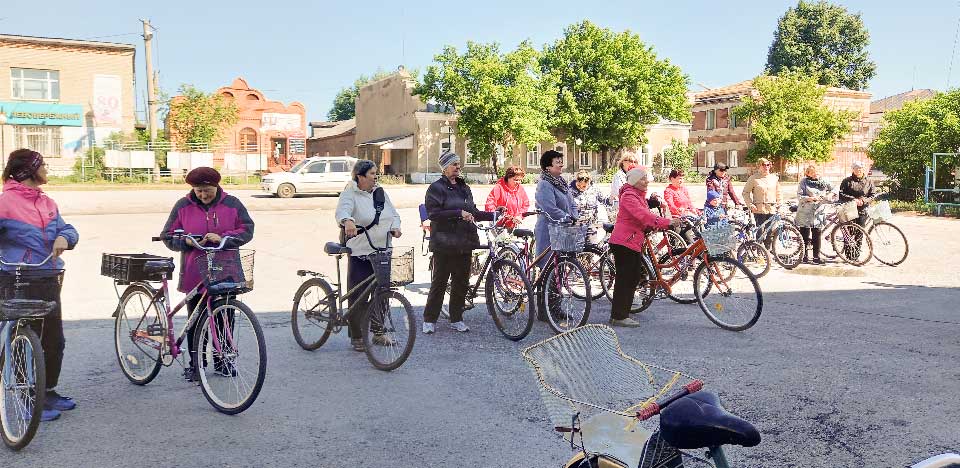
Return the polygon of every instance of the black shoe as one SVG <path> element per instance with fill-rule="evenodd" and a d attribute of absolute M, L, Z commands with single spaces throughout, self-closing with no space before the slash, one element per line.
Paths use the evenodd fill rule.
<path fill-rule="evenodd" d="M 183 376 L 187 382 L 199 382 L 199 377 L 196 368 L 191 366 L 184 368 Z"/>
<path fill-rule="evenodd" d="M 818 265 L 822 265 L 826 263 L 820 258 L 815 258 L 810 262 L 813 264 Z"/>

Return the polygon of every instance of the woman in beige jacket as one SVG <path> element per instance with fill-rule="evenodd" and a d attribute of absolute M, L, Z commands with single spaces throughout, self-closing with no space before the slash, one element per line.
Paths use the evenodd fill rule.
<path fill-rule="evenodd" d="M 774 212 L 773 204 L 778 204 L 782 201 L 778 176 L 771 172 L 772 165 L 771 161 L 765 158 L 760 158 L 758 162 L 758 173 L 752 175 L 747 181 L 742 193 L 745 204 L 749 207 L 754 215 L 757 225 L 761 225 L 771 217 Z"/>

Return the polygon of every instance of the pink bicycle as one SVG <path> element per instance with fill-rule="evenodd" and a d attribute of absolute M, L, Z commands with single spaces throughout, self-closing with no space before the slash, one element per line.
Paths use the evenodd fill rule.
<path fill-rule="evenodd" d="M 204 247 L 199 242 L 203 236 L 185 234 L 180 230 L 153 241 L 194 239 L 194 247 L 204 251 L 196 260 L 202 275 L 202 282 L 187 294 L 181 303 L 170 309 L 168 281 L 175 268 L 173 259 L 145 254 L 104 254 L 101 274 L 114 278 L 115 286 L 126 285 L 115 313 L 115 344 L 117 356 L 122 372 L 133 384 L 146 385 L 158 375 L 161 365 L 170 367 L 175 361 L 181 363 L 185 351 L 181 348 L 189 327 L 198 322 L 190 347 L 196 354 L 196 372 L 203 394 L 214 408 L 225 414 L 237 414 L 249 408 L 257 398 L 265 379 L 267 358 L 264 338 L 260 324 L 250 308 L 237 299 L 238 295 L 251 291 L 253 287 L 253 250 L 224 249 L 230 237 L 224 237 L 218 246 Z M 191 311 L 182 330 L 175 337 L 173 317 L 192 300 L 199 296 L 196 307 Z"/>

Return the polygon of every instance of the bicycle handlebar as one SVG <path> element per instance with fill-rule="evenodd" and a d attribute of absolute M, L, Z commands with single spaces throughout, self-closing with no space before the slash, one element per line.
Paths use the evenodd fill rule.
<path fill-rule="evenodd" d="M 663 408 L 685 396 L 701 390 L 704 384 L 701 380 L 696 379 L 686 385 L 680 390 L 669 396 L 661 400 L 643 407 L 637 412 L 636 417 L 639 421 L 644 421 L 660 413 Z"/>
<path fill-rule="evenodd" d="M 53 252 L 41 262 L 37 264 L 21 263 L 11 262 L 7 262 L 0 258 L 0 265 L 16 267 L 40 267 L 44 265 L 53 258 Z"/>
<path fill-rule="evenodd" d="M 381 252 L 385 251 L 391 247 L 390 242 L 392 234 L 388 234 L 387 243 L 386 247 L 378 247 L 373 244 L 368 230 L 364 227 L 360 226 L 356 226 L 357 231 L 357 235 L 364 234 L 367 240 L 370 247 L 377 251 Z M 344 226 L 339 226 L 342 232 L 345 228 Z M 345 242 L 340 246 L 346 246 Z M 392 227 L 391 230 L 392 233 Z"/>
<path fill-rule="evenodd" d="M 223 249 L 228 240 L 236 238 L 232 236 L 223 236 L 219 244 L 220 245 L 208 247 L 200 245 L 199 241 L 205 237 L 204 235 L 188 234 L 184 233 L 184 231 L 177 229 L 173 233 L 163 234 L 160 236 L 155 236 L 150 239 L 154 242 L 187 238 L 194 240 L 192 247 L 194 247 L 204 251 L 218 251 Z"/>

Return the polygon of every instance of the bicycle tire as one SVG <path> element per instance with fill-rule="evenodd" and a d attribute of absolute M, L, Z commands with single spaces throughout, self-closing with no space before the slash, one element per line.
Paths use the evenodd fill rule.
<path fill-rule="evenodd" d="M 843 261 L 854 266 L 861 266 L 867 263 L 872 256 L 872 242 L 867 232 L 855 222 L 851 221 L 836 225 L 831 233 L 831 242 L 834 250 Z M 857 257 L 853 259 L 853 249 L 848 250 L 847 244 L 854 242 L 853 239 L 859 236 L 862 241 L 861 245 L 857 247 Z M 865 243 L 866 254 L 862 255 Z"/>
<path fill-rule="evenodd" d="M 21 340 L 25 340 L 25 345 L 31 349 L 30 353 L 23 353 L 32 355 L 32 362 L 24 365 L 31 365 L 33 374 L 33 401 L 26 427 L 21 426 L 21 430 L 14 434 L 10 428 L 15 422 L 9 420 L 12 412 L 17 424 L 22 422 L 18 416 L 23 412 L 7 411 L 8 383 L 5 376 L 8 373 L 0 371 L 0 388 L 3 392 L 0 396 L 0 434 L 6 446 L 15 451 L 21 450 L 27 446 L 35 436 L 39 426 L 45 399 L 46 384 L 45 373 L 45 359 L 40 339 L 31 327 L 17 323 L 11 333 L 10 350 L 17 350 Z M 5 370 L 8 357 L 0 346 L 0 370 Z M 15 369 L 11 369 L 12 374 L 26 378 L 25 372 L 19 372 Z M 23 401 L 23 396 L 13 395 L 18 404 Z M 26 400 L 30 398 L 30 390 L 26 390 Z M 14 367 L 18 360 L 14 359 Z M 21 381 L 18 377 L 14 381 Z M 20 386 L 11 386 L 15 388 Z"/>
<path fill-rule="evenodd" d="M 736 259 L 743 264 L 759 279 L 765 275 L 770 271 L 772 261 L 770 252 L 759 242 L 749 240 L 744 242 L 737 248 L 736 255 Z"/>
<path fill-rule="evenodd" d="M 362 336 L 364 344 L 364 350 L 369 362 L 377 369 L 383 371 L 391 371 L 401 366 L 407 359 L 411 353 L 416 339 L 416 323 L 413 313 L 413 308 L 407 299 L 397 291 L 391 290 L 382 290 L 375 293 L 375 297 L 368 308 L 363 320 Z M 393 353 L 393 359 L 385 360 L 375 355 L 374 350 L 399 348 L 400 353 Z M 389 303 L 391 299 L 396 299 L 403 310 L 401 317 L 393 317 L 394 308 Z M 374 341 L 379 336 L 388 336 L 384 330 L 389 330 L 391 341 L 387 344 Z M 406 326 L 405 330 L 394 333 L 399 325 Z M 398 346 L 397 342 L 403 338 L 402 344 Z M 384 314 L 385 310 L 390 310 L 389 314 Z"/>
<path fill-rule="evenodd" d="M 310 278 L 301 285 L 295 294 L 291 314 L 291 325 L 294 339 L 302 349 L 312 351 L 320 348 L 328 339 L 336 325 L 337 307 L 332 288 L 327 281 L 321 278 Z M 318 327 L 324 327 L 319 337 L 315 340 L 305 338 L 306 333 L 301 329 L 306 328 L 309 324 L 314 324 Z M 312 288 L 319 288 L 319 292 L 316 306 L 310 305 L 305 309 L 301 309 L 301 302 L 308 298 Z M 325 322 L 325 326 L 310 319 L 312 318 L 320 322 Z M 326 311 L 313 309 L 325 307 Z"/>
<path fill-rule="evenodd" d="M 558 334 L 586 324 L 590 314 L 592 296 L 589 291 L 590 283 L 586 281 L 587 275 L 579 261 L 562 258 L 555 263 L 549 262 L 543 274 L 543 278 L 540 289 L 540 303 L 544 308 L 548 323 L 553 331 Z M 558 303 L 565 293 L 559 289 L 565 289 L 570 297 L 581 300 L 584 304 L 582 314 L 577 315 L 564 311 L 559 310 L 562 305 Z M 570 285 L 569 275 L 579 275 L 587 293 L 582 299 L 578 298 L 573 294 Z M 556 278 L 558 269 L 566 278 Z"/>
<path fill-rule="evenodd" d="M 608 253 L 601 262 L 600 269 L 601 284 L 602 286 L 603 292 L 607 299 L 611 301 L 613 300 L 613 293 L 615 286 L 616 270 L 615 265 L 612 259 L 612 255 L 608 250 Z"/>
<path fill-rule="evenodd" d="M 868 232 L 870 238 L 871 236 L 873 258 L 883 264 L 890 266 L 897 266 L 905 261 L 909 253 L 909 244 L 906 237 L 900 228 L 890 223 L 884 221 L 880 221 L 873 224 Z M 902 250 L 896 245 L 901 238 L 903 245 Z M 892 253 L 888 258 L 887 252 Z M 885 230 L 890 232 L 884 234 Z"/>
<path fill-rule="evenodd" d="M 498 329 L 504 336 L 513 341 L 518 341 L 526 337 L 532 329 L 535 314 L 533 288 L 521 267 L 515 262 L 499 258 L 491 267 L 486 278 L 486 301 L 488 309 Z M 501 311 L 495 296 L 496 292 L 505 290 L 503 285 L 499 284 L 504 282 L 504 275 L 500 271 L 508 269 L 512 270 L 511 281 L 505 282 L 513 285 L 513 290 L 507 291 L 512 295 L 517 297 L 519 303 L 507 310 Z M 519 326 L 513 327 L 507 326 L 512 322 Z M 517 287 L 522 288 L 520 291 L 516 291 Z"/>
<path fill-rule="evenodd" d="M 636 307 L 631 308 L 629 314 L 637 314 L 647 310 L 656 298 L 657 289 L 654 282 L 656 278 L 656 273 L 648 258 L 642 256 L 642 265 L 643 275 L 634 295 L 634 304 L 640 304 Z"/>
<path fill-rule="evenodd" d="M 787 220 L 782 220 L 771 232 L 772 242 L 772 248 L 771 253 L 775 261 L 784 268 L 788 270 L 792 270 L 801 264 L 806 247 L 800 230 L 791 222 Z M 791 240 L 784 237 L 788 235 L 793 238 L 791 242 L 799 247 L 792 249 L 789 248 Z"/>
<path fill-rule="evenodd" d="M 664 278 L 670 278 L 679 273 L 680 277 L 677 282 L 671 285 L 671 290 L 667 297 L 673 301 L 682 304 L 692 304 L 697 302 L 696 291 L 691 292 L 692 297 L 688 297 L 685 289 L 689 283 L 689 289 L 694 289 L 693 280 L 693 274 L 695 273 L 698 259 L 691 258 L 687 257 L 686 259 L 681 259 L 678 272 L 674 273 L 672 268 L 668 268 L 669 273 L 664 274 Z M 662 265 L 671 261 L 671 258 L 681 255 L 686 250 L 675 249 L 668 255 L 664 255 L 659 258 L 659 263 Z M 679 290 L 683 292 L 678 292 L 677 285 L 684 286 Z"/>
<path fill-rule="evenodd" d="M 602 261 L 604 254 L 603 250 L 594 245 L 589 245 L 585 247 L 583 252 L 579 252 L 576 257 L 587 273 L 591 283 L 591 300 L 597 300 L 604 296 L 603 290 L 602 279 L 599 266 Z"/>
<path fill-rule="evenodd" d="M 820 257 L 829 260 L 835 260 L 838 256 L 836 252 L 834 251 L 831 239 L 832 229 L 836 227 L 834 223 L 829 223 L 822 228 L 821 229 L 821 246 Z"/>
<path fill-rule="evenodd" d="M 723 329 L 733 331 L 743 331 L 754 326 L 759 319 L 762 312 L 763 299 L 759 284 L 755 276 L 741 263 L 729 257 L 711 259 L 699 265 L 694 275 L 694 287 L 697 294 L 697 302 L 702 311 L 711 322 Z M 752 298 L 756 303 L 755 307 L 746 306 L 743 315 L 749 318 L 732 324 L 719 316 L 727 306 L 720 302 L 724 298 L 732 298 L 735 294 L 743 297 L 744 301 L 748 301 Z M 733 291 L 734 287 L 738 289 L 742 287 L 746 292 L 741 294 Z M 707 281 L 707 267 L 717 274 L 710 273 Z M 720 265 L 727 265 L 726 269 Z"/>
<path fill-rule="evenodd" d="M 116 313 L 114 338 L 116 355 L 122 372 L 129 381 L 137 385 L 146 385 L 156 378 L 160 370 L 168 333 L 165 311 L 156 301 L 151 301 L 156 291 L 142 284 L 134 284 L 127 287 L 121 296 Z M 143 343 L 138 343 L 132 338 L 135 334 L 142 340 L 158 341 L 155 337 L 159 337 L 158 350 Z M 132 310 L 133 314 L 128 313 L 128 306 L 134 307 L 138 304 L 143 313 Z M 131 327 L 130 315 L 137 328 Z M 131 345 L 131 349 L 126 349 L 125 344 Z"/>
<path fill-rule="evenodd" d="M 256 401 L 265 380 L 267 360 L 266 347 L 262 329 L 255 315 L 247 305 L 233 298 L 219 298 L 212 303 L 212 310 L 206 310 L 198 319 L 192 348 L 197 354 L 197 373 L 202 393 L 209 403 L 219 412 L 230 415 L 238 414 L 246 410 Z M 256 371 L 248 375 L 256 376 L 252 386 L 248 385 L 243 375 L 249 371 L 237 369 L 238 357 L 243 356 L 247 358 L 251 353 L 236 349 L 238 343 L 246 343 L 250 338 L 238 339 L 238 322 L 241 317 L 248 322 L 256 340 L 255 351 L 257 355 Z M 236 382 L 224 386 L 228 389 L 223 393 L 231 393 L 242 385 L 250 390 L 241 398 L 237 389 L 238 401 L 234 403 L 224 402 L 224 395 L 220 395 L 213 385 L 224 381 L 220 377 L 232 379 Z M 223 313 L 224 321 L 231 321 L 230 327 L 222 326 L 223 332 L 216 335 L 222 349 L 220 353 L 220 365 L 227 370 L 222 371 L 218 369 L 216 352 L 212 347 L 214 340 L 207 338 L 211 328 L 217 328 L 217 319 Z M 208 326 L 208 319 L 213 316 L 214 326 Z M 234 310 L 232 315 L 227 313 L 228 308 Z M 237 375 L 223 375 L 235 372 Z"/>

